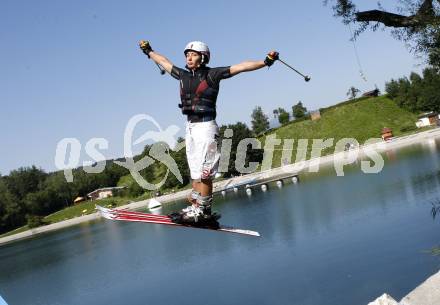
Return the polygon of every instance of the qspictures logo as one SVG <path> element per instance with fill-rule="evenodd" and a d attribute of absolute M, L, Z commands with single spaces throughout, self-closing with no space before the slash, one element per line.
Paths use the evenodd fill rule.
<path fill-rule="evenodd" d="M 278 139 L 275 133 L 268 135 L 264 141 L 264 147 L 258 138 L 247 138 L 241 139 L 236 147 L 232 147 L 233 139 L 233 129 L 226 129 L 223 134 L 223 138 L 217 150 L 220 154 L 219 165 L 219 173 L 223 173 L 228 171 L 232 152 L 236 151 L 234 163 L 236 171 L 242 174 L 254 173 L 259 169 L 263 171 L 269 171 L 273 169 L 275 151 L 281 151 L 281 170 L 289 172 L 307 170 L 311 172 L 318 172 L 321 164 L 331 162 L 338 176 L 344 176 L 344 167 L 357 161 L 361 158 L 360 164 L 362 172 L 370 174 L 378 173 L 383 169 L 384 161 L 378 151 L 383 149 L 384 142 L 379 138 L 368 139 L 362 146 L 355 138 L 344 138 L 335 142 L 333 138 L 325 139 L 298 139 L 296 149 L 294 147 L 295 139 Z M 165 183 L 170 173 L 174 175 L 180 183 L 183 183 L 182 175 L 176 162 L 170 154 L 171 150 L 177 152 L 185 148 L 185 141 L 177 142 L 177 134 L 181 128 L 175 125 L 171 125 L 164 129 L 160 125 L 152 116 L 145 114 L 139 114 L 132 117 L 128 122 L 123 134 L 124 152 L 124 161 L 113 161 L 118 165 L 126 168 L 137 183 L 146 190 L 157 190 Z M 102 151 L 109 149 L 109 141 L 104 138 L 92 138 L 85 145 L 85 153 L 94 161 L 85 161 L 80 165 L 80 160 L 82 148 L 81 142 L 76 138 L 64 138 L 58 142 L 55 154 L 55 165 L 59 170 L 63 170 L 66 182 L 74 182 L 73 169 L 82 165 L 84 171 L 91 174 L 104 172 L 107 162 Z M 140 172 L 157 162 L 162 163 L 166 168 L 166 174 L 159 182 L 151 183 L 144 178 Z M 141 144 L 148 141 L 153 142 L 147 154 L 136 162 L 133 153 L 133 146 Z M 148 130 L 135 140 L 133 139 L 136 128 L 143 122 L 147 122 L 155 128 L 155 130 Z M 246 159 L 249 149 L 263 151 L 263 157 L 261 162 L 252 162 Z M 322 157 L 323 150 L 334 148 L 333 154 Z M 310 151 L 310 159 L 306 160 L 307 152 Z M 295 159 L 291 160 L 295 151 L 296 153 Z"/>

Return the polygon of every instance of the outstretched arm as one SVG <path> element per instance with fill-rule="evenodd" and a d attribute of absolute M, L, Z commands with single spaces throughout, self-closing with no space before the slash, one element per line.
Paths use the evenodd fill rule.
<path fill-rule="evenodd" d="M 270 51 L 272 52 L 269 52 L 264 61 L 263 60 L 259 61 L 246 61 L 239 64 L 233 65 L 230 68 L 230 73 L 231 75 L 235 75 L 242 72 L 247 72 L 252 71 L 263 68 L 263 67 L 267 66 L 271 66 L 279 57 L 279 53 L 274 51 Z"/>
<path fill-rule="evenodd" d="M 233 65 L 230 68 L 230 73 L 231 75 L 235 75 L 242 72 L 247 72 L 256 70 L 262 68 L 266 66 L 266 64 L 262 60 L 260 61 L 246 61 L 239 64 Z"/>
<path fill-rule="evenodd" d="M 164 56 L 152 50 L 151 46 L 148 41 L 143 41 L 142 39 L 139 44 L 140 47 L 143 52 L 157 64 L 158 64 L 163 67 L 163 69 L 170 74 L 173 66 L 173 63 Z"/>

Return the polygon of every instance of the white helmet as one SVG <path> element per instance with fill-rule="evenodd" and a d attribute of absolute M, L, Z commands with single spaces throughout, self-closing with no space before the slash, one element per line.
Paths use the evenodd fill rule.
<path fill-rule="evenodd" d="M 208 64 L 210 59 L 210 51 L 208 47 L 204 42 L 198 41 L 192 41 L 187 44 L 184 50 L 184 52 L 185 56 L 187 52 L 190 51 L 194 51 L 200 53 L 202 56 L 202 64 Z"/>

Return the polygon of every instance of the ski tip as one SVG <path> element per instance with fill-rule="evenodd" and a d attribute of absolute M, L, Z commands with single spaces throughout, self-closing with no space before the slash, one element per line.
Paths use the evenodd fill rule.
<path fill-rule="evenodd" d="M 95 207 L 97 211 L 101 214 L 105 213 L 109 213 L 108 209 L 105 208 L 96 204 L 95 203 Z"/>
<path fill-rule="evenodd" d="M 261 237 L 260 233 L 255 231 L 251 231 L 248 235 L 254 236 L 257 237 Z"/>
<path fill-rule="evenodd" d="M 103 211 L 107 210 L 107 209 L 97 204 L 95 204 L 95 208 L 99 211 Z"/>
<path fill-rule="evenodd" d="M 242 229 L 238 229 L 230 227 L 220 227 L 219 230 L 222 231 L 227 232 L 234 233 L 251 236 L 260 237 L 261 237 L 260 233 L 256 231 Z"/>
<path fill-rule="evenodd" d="M 96 209 L 100 212 L 103 213 L 112 213 L 115 211 L 112 209 L 103 207 L 99 205 L 95 204 Z"/>
<path fill-rule="evenodd" d="M 251 236 L 257 237 L 261 237 L 260 233 L 255 231 L 245 230 L 241 230 L 241 232 L 235 232 L 237 233 L 246 235 Z"/>
<path fill-rule="evenodd" d="M 111 214 L 111 210 L 98 205 L 96 205 L 95 204 L 96 208 L 101 216 L 107 219 L 113 219 L 113 218 Z"/>

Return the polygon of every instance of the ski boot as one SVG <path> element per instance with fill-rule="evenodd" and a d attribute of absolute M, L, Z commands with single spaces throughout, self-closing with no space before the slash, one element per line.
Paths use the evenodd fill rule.
<path fill-rule="evenodd" d="M 196 204 L 188 207 L 184 209 L 178 213 L 173 213 L 169 215 L 174 222 L 186 225 L 203 227 L 207 227 L 216 229 L 219 228 L 219 224 L 217 220 L 220 219 L 221 215 L 217 213 L 212 213 L 211 209 L 212 201 L 212 196 L 204 196 L 206 197 L 199 196 L 196 201 Z"/>
<path fill-rule="evenodd" d="M 201 193 L 196 191 L 193 189 L 190 194 L 189 194 L 187 198 L 188 202 L 192 205 L 196 205 L 197 203 L 197 201 L 201 195 Z M 181 211 L 185 211 L 187 208 L 189 212 L 190 207 L 188 207 L 184 209 Z"/>
<path fill-rule="evenodd" d="M 179 212 L 174 212 L 168 215 L 172 220 L 173 222 L 183 224 L 184 220 L 183 219 L 184 215 L 197 215 L 199 214 L 197 210 L 196 211 L 197 206 L 198 208 L 197 201 L 201 195 L 201 193 L 196 191 L 193 188 L 191 192 L 187 197 L 187 199 L 190 204 L 188 207 L 184 208 Z"/>
<path fill-rule="evenodd" d="M 201 197 L 201 193 L 196 191 L 195 192 L 194 188 L 188 196 L 187 199 L 190 204 L 189 206 L 185 208 L 180 211 L 180 214 L 193 213 L 194 213 L 194 208 L 198 206 L 197 201 Z"/>

